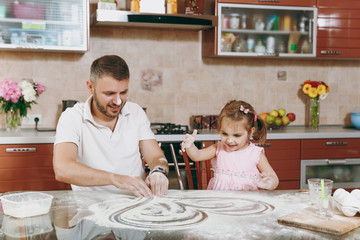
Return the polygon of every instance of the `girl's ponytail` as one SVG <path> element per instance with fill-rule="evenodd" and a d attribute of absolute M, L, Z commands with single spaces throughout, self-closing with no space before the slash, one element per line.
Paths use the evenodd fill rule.
<path fill-rule="evenodd" d="M 254 124 L 255 126 L 255 130 L 252 136 L 252 138 L 260 143 L 265 143 L 266 139 L 267 131 L 266 124 L 263 119 L 257 117 L 257 118 Z"/>

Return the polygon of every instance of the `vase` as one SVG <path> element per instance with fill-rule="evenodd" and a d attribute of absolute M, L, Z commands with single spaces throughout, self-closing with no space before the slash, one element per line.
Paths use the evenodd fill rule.
<path fill-rule="evenodd" d="M 319 126 L 320 110 L 320 103 L 319 96 L 318 96 L 314 98 L 310 98 L 309 111 L 309 126 L 313 129 L 317 130 Z"/>
<path fill-rule="evenodd" d="M 8 112 L 5 113 L 5 120 L 6 130 L 12 132 L 16 132 L 20 131 L 22 121 L 22 117 L 20 115 L 20 110 L 18 109 L 14 110 L 12 107 Z"/>

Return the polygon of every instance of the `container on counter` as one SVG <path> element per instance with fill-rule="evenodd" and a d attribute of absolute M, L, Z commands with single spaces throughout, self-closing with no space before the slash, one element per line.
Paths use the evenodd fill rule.
<path fill-rule="evenodd" d="M 130 11 L 135 12 L 140 12 L 140 0 L 130 0 Z"/>
<path fill-rule="evenodd" d="M 275 52 L 275 37 L 273 36 L 268 36 L 266 40 L 266 52 L 270 54 L 274 54 Z"/>
<path fill-rule="evenodd" d="M 262 40 L 260 39 L 258 39 L 255 47 L 255 52 L 258 53 L 264 53 L 266 52 L 266 48 L 265 47 Z"/>
<path fill-rule="evenodd" d="M 247 48 L 248 52 L 254 52 L 255 42 L 254 38 L 253 36 L 249 36 L 247 40 Z"/>
<path fill-rule="evenodd" d="M 222 28 L 225 29 L 229 29 L 229 16 L 225 15 L 223 15 L 222 20 Z"/>
<path fill-rule="evenodd" d="M 167 1 L 166 13 L 171 14 L 176 14 L 177 12 L 177 0 L 167 0 Z"/>
<path fill-rule="evenodd" d="M 203 14 L 203 10 L 204 0 L 185 0 L 185 14 L 191 14 L 196 15 Z"/>
<path fill-rule="evenodd" d="M 238 29 L 240 25 L 240 14 L 235 13 L 231 13 L 233 14 L 230 14 L 229 21 L 229 27 L 232 29 Z"/>

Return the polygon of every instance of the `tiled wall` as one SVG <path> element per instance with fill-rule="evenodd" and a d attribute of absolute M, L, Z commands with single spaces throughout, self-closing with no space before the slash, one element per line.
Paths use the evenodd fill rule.
<path fill-rule="evenodd" d="M 306 97 L 299 91 L 301 83 L 308 79 L 326 81 L 330 86 L 330 93 L 320 106 L 321 124 L 340 124 L 349 123 L 349 113 L 360 105 L 360 60 L 311 60 L 295 59 L 203 58 L 201 56 L 201 33 L 195 31 L 155 30 L 107 27 L 109 28 L 91 28 L 90 43 L 90 50 L 84 54 L 78 53 L 55 53 L 0 51 L 0 78 L 8 77 L 17 81 L 23 78 L 32 78 L 45 84 L 48 89 L 38 100 L 38 104 L 33 106 L 29 113 L 41 113 L 43 118 L 42 127 L 55 127 L 61 112 L 62 99 L 75 99 L 85 101 L 89 94 L 85 83 L 89 76 L 89 68 L 94 59 L 106 54 L 116 54 L 121 56 L 128 62 L 131 72 L 129 100 L 136 102 L 147 109 L 148 116 L 152 122 L 172 122 L 180 124 L 188 124 L 190 115 L 201 114 L 217 114 L 229 99 L 242 99 L 252 104 L 259 113 L 282 107 L 296 114 L 296 121 L 291 125 L 305 125 L 305 105 Z M 157 77 L 153 82 L 158 84 L 144 86 L 144 73 L 154 72 Z M 277 81 L 277 71 L 287 71 L 287 81 Z M 1 117 L 1 127 L 4 127 L 3 117 Z"/>

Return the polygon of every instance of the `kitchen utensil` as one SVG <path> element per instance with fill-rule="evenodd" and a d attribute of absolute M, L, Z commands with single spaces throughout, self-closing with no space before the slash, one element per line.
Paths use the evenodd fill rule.
<path fill-rule="evenodd" d="M 351 113 L 351 120 L 352 124 L 356 127 L 354 128 L 360 129 L 360 112 L 355 112 Z"/>
<path fill-rule="evenodd" d="M 290 226 L 323 232 L 337 235 L 341 235 L 354 229 L 360 226 L 360 217 L 348 217 L 337 215 L 336 218 L 327 219 L 321 218 L 317 215 L 312 207 L 309 207 L 296 212 L 291 213 L 282 217 L 278 218 L 278 223 Z"/>
<path fill-rule="evenodd" d="M 52 195 L 47 194 L 39 192 L 25 192 L 23 193 L 18 193 L 6 195 L 0 197 L 2 205 L 3 210 L 5 214 L 17 218 L 22 218 L 35 216 L 45 214 L 49 212 L 51 205 L 53 197 Z"/>
<path fill-rule="evenodd" d="M 67 109 L 65 108 L 72 107 L 79 101 L 75 100 L 62 100 L 62 111 L 64 111 Z"/>

